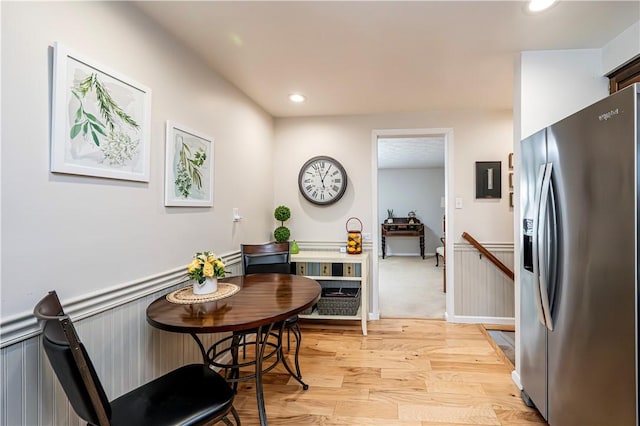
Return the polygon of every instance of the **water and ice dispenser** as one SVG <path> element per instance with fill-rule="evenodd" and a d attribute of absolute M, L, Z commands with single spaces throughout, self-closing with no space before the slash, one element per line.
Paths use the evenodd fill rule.
<path fill-rule="evenodd" d="M 533 219 L 523 218 L 523 265 L 524 269 L 533 272 Z"/>

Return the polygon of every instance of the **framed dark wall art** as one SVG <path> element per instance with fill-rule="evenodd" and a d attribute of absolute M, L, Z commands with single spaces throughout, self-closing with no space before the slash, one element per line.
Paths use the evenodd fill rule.
<path fill-rule="evenodd" d="M 481 161 L 476 163 L 476 199 L 490 199 L 501 198 L 501 161 Z"/>

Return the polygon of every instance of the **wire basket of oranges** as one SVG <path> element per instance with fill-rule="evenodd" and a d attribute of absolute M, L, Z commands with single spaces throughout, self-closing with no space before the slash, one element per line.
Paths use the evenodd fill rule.
<path fill-rule="evenodd" d="M 347 254 L 362 254 L 362 232 L 363 228 L 362 223 L 358 218 L 354 217 L 350 217 L 346 223 L 346 229 L 348 234 L 347 245 Z"/>

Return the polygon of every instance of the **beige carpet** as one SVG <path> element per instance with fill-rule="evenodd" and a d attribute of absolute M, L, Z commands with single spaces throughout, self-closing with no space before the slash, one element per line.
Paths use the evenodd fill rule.
<path fill-rule="evenodd" d="M 445 308 L 445 294 L 443 290 L 443 272 L 442 263 L 436 268 L 434 257 L 428 257 L 424 260 L 418 256 L 389 256 L 384 259 L 379 258 L 379 301 L 380 317 L 385 318 L 444 318 Z"/>

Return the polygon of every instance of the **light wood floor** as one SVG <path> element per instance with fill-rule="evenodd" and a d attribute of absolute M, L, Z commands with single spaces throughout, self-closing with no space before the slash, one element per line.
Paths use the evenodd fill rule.
<path fill-rule="evenodd" d="M 380 426 L 396 425 L 409 426 L 442 425 L 519 425 L 546 424 L 537 412 L 525 406 L 520 398 L 518 389 L 511 381 L 512 366 L 495 350 L 481 326 L 465 324 L 451 324 L 441 320 L 386 319 L 369 322 L 369 336 L 361 336 L 360 322 L 327 323 L 303 322 L 303 339 L 300 357 L 303 378 L 310 386 L 306 392 L 279 366 L 264 376 L 264 392 L 269 425 L 371 425 Z M 244 426 L 258 425 L 254 382 L 245 382 L 240 385 L 235 404 Z"/>

